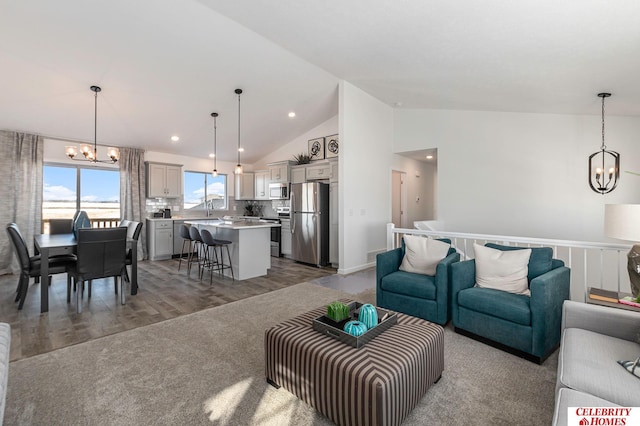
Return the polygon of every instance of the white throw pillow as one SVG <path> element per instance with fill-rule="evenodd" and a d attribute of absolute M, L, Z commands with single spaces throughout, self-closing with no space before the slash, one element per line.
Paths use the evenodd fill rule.
<path fill-rule="evenodd" d="M 399 269 L 403 271 L 428 275 L 432 276 L 436 274 L 436 268 L 438 263 L 447 256 L 451 244 L 430 238 L 426 238 L 418 236 L 406 235 L 403 237 L 405 244 L 405 253 Z"/>
<path fill-rule="evenodd" d="M 491 248 L 476 244 L 474 244 L 476 275 L 476 286 L 484 288 L 488 288 L 495 289 L 517 294 L 521 294 L 530 296 L 527 277 L 528 273 L 528 265 L 531 253 L 531 249 L 504 251 Z"/>

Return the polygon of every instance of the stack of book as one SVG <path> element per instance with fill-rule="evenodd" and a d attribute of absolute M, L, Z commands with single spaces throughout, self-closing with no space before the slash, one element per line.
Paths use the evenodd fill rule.
<path fill-rule="evenodd" d="M 619 297 L 619 293 L 615 291 L 608 290 L 596 288 L 591 288 L 589 292 L 589 298 L 595 300 L 613 303 L 617 303 L 638 308 L 640 308 L 640 304 L 636 298 L 632 296 Z"/>

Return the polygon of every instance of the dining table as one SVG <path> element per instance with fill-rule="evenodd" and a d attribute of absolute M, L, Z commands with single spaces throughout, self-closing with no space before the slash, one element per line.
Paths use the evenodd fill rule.
<path fill-rule="evenodd" d="M 77 239 L 73 233 L 65 234 L 42 234 L 34 236 L 34 243 L 36 252 L 40 254 L 41 258 L 40 280 L 41 284 L 41 313 L 48 312 L 49 306 L 48 293 L 48 286 L 44 284 L 47 280 L 49 267 L 49 258 L 57 255 L 76 254 L 77 246 Z M 138 287 L 137 284 L 137 240 L 127 238 L 127 249 L 131 249 L 132 256 L 131 279 L 131 295 L 137 294 Z"/>

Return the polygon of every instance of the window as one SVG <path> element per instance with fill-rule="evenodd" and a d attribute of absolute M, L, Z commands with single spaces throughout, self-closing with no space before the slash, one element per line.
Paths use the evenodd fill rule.
<path fill-rule="evenodd" d="M 72 218 L 77 210 L 85 210 L 92 221 L 101 220 L 106 223 L 108 221 L 118 221 L 120 217 L 120 181 L 119 170 L 98 168 L 94 166 L 84 167 L 45 165 L 43 169 L 43 218 L 45 222 L 53 218 Z"/>
<path fill-rule="evenodd" d="M 227 210 L 226 181 L 226 175 L 219 175 L 215 178 L 209 173 L 184 171 L 184 210 L 203 210 L 207 209 L 207 202 L 210 210 Z"/>

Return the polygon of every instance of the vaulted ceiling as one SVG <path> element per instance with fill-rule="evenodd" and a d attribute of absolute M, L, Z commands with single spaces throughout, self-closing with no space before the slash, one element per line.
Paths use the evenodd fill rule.
<path fill-rule="evenodd" d="M 238 133 L 238 100 L 233 90 L 241 87 L 241 145 L 246 149 L 243 158 L 250 163 L 338 113 L 338 80 L 344 79 L 395 108 L 438 108 L 570 114 L 600 114 L 598 92 L 613 92 L 607 103 L 607 114 L 640 116 L 640 24 L 640 2 L 628 0 L 507 1 L 365 0 L 338 1 L 267 0 L 90 0 L 0 0 L 0 127 L 72 140 L 93 141 L 93 94 L 88 87 L 94 84 L 103 87 L 98 100 L 98 144 L 137 147 L 205 158 L 213 149 L 213 124 L 210 112 L 218 112 L 219 159 L 234 162 Z M 180 135 L 180 142 L 171 142 L 171 135 Z M 294 110 L 295 119 L 286 115 Z"/>

